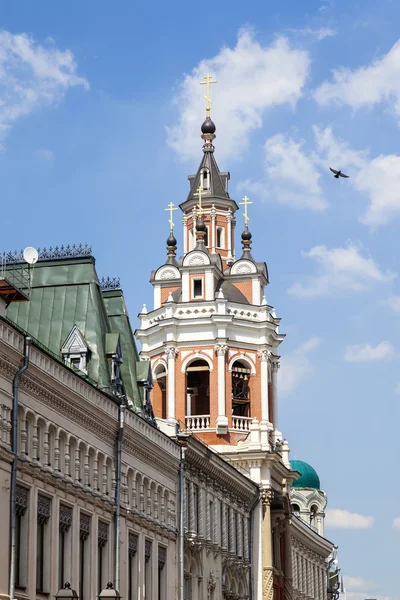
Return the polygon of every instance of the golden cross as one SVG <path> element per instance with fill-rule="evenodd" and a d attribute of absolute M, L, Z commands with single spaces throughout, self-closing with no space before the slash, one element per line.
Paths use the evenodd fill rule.
<path fill-rule="evenodd" d="M 248 224 L 249 218 L 247 212 L 247 207 L 253 203 L 248 201 L 250 200 L 249 199 L 246 195 L 242 200 L 244 201 L 239 203 L 242 205 L 244 205 L 244 211 L 245 211 L 243 215 L 245 220 L 245 226 L 249 225 Z"/>
<path fill-rule="evenodd" d="M 206 107 L 206 111 L 208 117 L 209 115 L 211 106 L 210 89 L 210 85 L 216 83 L 217 83 L 217 81 L 213 79 L 211 74 L 207 73 L 204 77 L 205 82 L 204 80 L 199 83 L 202 85 L 206 85 L 206 93 L 205 98 L 207 102 Z"/>
<path fill-rule="evenodd" d="M 199 203 L 198 207 L 199 211 L 199 215 L 201 218 L 202 214 L 202 196 L 204 192 L 204 190 L 201 186 L 197 188 L 197 193 L 192 194 L 194 195 L 194 196 L 199 198 Z"/>
<path fill-rule="evenodd" d="M 172 219 L 173 215 L 173 211 L 178 210 L 178 209 L 176 206 L 174 209 L 174 205 L 171 201 L 168 206 L 165 210 L 165 211 L 169 211 L 170 215 L 169 221 L 171 233 L 173 230 L 174 224 Z"/>

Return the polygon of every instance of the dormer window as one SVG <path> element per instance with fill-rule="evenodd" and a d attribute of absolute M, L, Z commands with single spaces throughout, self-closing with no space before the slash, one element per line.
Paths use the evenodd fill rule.
<path fill-rule="evenodd" d="M 87 375 L 87 365 L 89 358 L 90 351 L 83 335 L 75 325 L 69 334 L 62 347 L 61 352 L 64 362 L 71 367 L 73 367 Z"/>
<path fill-rule="evenodd" d="M 210 180 L 209 173 L 207 169 L 204 169 L 201 173 L 201 186 L 203 189 L 204 190 L 208 190 L 210 187 Z"/>

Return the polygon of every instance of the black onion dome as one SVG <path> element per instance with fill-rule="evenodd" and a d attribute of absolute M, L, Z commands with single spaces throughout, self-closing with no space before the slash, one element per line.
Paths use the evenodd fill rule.
<path fill-rule="evenodd" d="M 206 226 L 202 217 L 199 217 L 199 218 L 196 223 L 196 231 L 201 232 L 207 231 L 206 230 Z"/>
<path fill-rule="evenodd" d="M 201 127 L 201 130 L 203 134 L 214 134 L 216 130 L 216 127 L 214 123 L 211 119 L 210 117 L 207 117 L 205 121 L 203 123 Z"/>
<path fill-rule="evenodd" d="M 244 231 L 242 232 L 242 236 L 241 236 L 243 241 L 250 241 L 252 237 L 251 233 L 250 232 L 247 227 L 246 227 Z"/>
<path fill-rule="evenodd" d="M 174 235 L 173 236 L 173 232 L 171 232 L 167 240 L 167 245 L 168 247 L 172 247 L 176 246 L 177 242 L 177 241 Z"/>

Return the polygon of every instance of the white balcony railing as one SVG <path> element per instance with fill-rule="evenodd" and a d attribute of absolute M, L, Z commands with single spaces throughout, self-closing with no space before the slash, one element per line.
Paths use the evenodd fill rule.
<path fill-rule="evenodd" d="M 185 416 L 186 422 L 186 429 L 196 431 L 202 430 L 209 429 L 210 425 L 210 415 L 197 415 L 193 416 Z"/>
<path fill-rule="evenodd" d="M 234 430 L 247 432 L 250 430 L 250 426 L 252 419 L 252 417 L 237 416 L 233 416 L 232 419 L 232 426 Z"/>

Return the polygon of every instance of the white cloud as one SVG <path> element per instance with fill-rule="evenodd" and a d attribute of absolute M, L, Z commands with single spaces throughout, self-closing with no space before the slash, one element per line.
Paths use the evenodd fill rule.
<path fill-rule="evenodd" d="M 361 219 L 363 223 L 374 227 L 385 224 L 394 216 L 400 215 L 400 156 L 394 155 L 381 155 L 370 161 L 357 175 L 355 179 L 355 186 L 357 190 L 366 194 L 369 196 L 370 203 L 365 214 Z"/>
<path fill-rule="evenodd" d="M 372 528 L 374 521 L 374 517 L 361 515 L 356 513 L 352 513 L 346 510 L 340 509 L 327 509 L 325 523 L 326 527 L 330 528 L 349 529 L 363 529 Z"/>
<path fill-rule="evenodd" d="M 199 83 L 207 72 L 211 73 L 218 83 L 212 87 L 212 117 L 217 126 L 218 158 L 239 157 L 247 148 L 250 134 L 253 130 L 262 126 L 264 112 L 270 108 L 284 104 L 294 106 L 300 97 L 309 72 L 310 60 L 307 51 L 292 47 L 286 38 L 280 36 L 268 46 L 263 46 L 255 40 L 253 32 L 247 28 L 239 31 L 237 45 L 233 48 L 224 47 L 212 58 L 203 60 L 195 67 L 190 75 L 186 75 L 174 99 L 180 110 L 179 123 L 167 128 L 168 143 L 177 153 L 179 157 L 185 159 L 192 158 L 199 159 L 201 140 L 199 140 L 201 121 L 205 106 L 204 89 Z"/>
<path fill-rule="evenodd" d="M 326 170 L 330 167 L 340 169 L 360 170 L 366 165 L 368 156 L 366 151 L 357 151 L 351 148 L 347 141 L 337 138 L 333 134 L 332 127 L 328 126 L 323 130 L 314 125 L 313 130 L 315 141 L 315 145 L 314 162 Z"/>
<path fill-rule="evenodd" d="M 380 102 L 386 101 L 391 103 L 395 112 L 400 116 L 400 41 L 398 41 L 386 55 L 366 66 L 353 70 L 342 67 L 333 70 L 333 81 L 324 83 L 315 91 L 315 98 L 319 104 L 324 105 L 333 103 L 350 105 L 354 110 L 364 107 L 371 107 Z"/>
<path fill-rule="evenodd" d="M 396 275 L 390 271 L 382 271 L 372 258 L 362 256 L 360 250 L 356 245 L 350 243 L 346 248 L 335 248 L 329 249 L 325 246 L 316 246 L 307 252 L 303 252 L 303 255 L 316 261 L 319 271 L 316 275 L 304 277 L 302 281 L 295 282 L 288 290 L 289 294 L 304 297 L 311 297 L 327 295 L 340 291 L 347 291 L 360 292 L 365 290 L 375 283 L 386 283 L 392 281 Z"/>
<path fill-rule="evenodd" d="M 51 150 L 44 148 L 43 148 L 39 150 L 39 156 L 43 162 L 52 162 L 54 159 L 54 154 Z"/>
<path fill-rule="evenodd" d="M 239 188 L 244 190 L 248 193 L 253 193 L 265 200 L 275 201 L 281 204 L 317 210 L 322 210 L 328 207 L 319 184 L 320 175 L 312 157 L 304 152 L 302 143 L 286 137 L 281 134 L 277 134 L 266 141 L 264 148 L 264 169 L 266 180 L 256 182 L 249 180 L 244 181 L 239 184 Z"/>
<path fill-rule="evenodd" d="M 374 347 L 369 344 L 364 344 L 348 346 L 345 351 L 345 360 L 349 362 L 367 362 L 379 360 L 386 358 L 393 358 L 395 351 L 393 344 L 388 341 L 383 341 Z"/>
<path fill-rule="evenodd" d="M 313 29 L 309 27 L 301 29 L 293 30 L 289 30 L 291 31 L 308 36 L 315 37 L 319 41 L 329 37 L 335 37 L 337 32 L 330 28 L 325 27 L 317 29 Z"/>
<path fill-rule="evenodd" d="M 374 586 L 375 585 L 371 582 L 362 578 L 355 577 L 349 576 L 343 576 L 344 588 L 345 586 L 346 591 L 351 590 L 362 588 L 366 588 L 367 589 Z"/>
<path fill-rule="evenodd" d="M 0 138 L 4 136 L 16 120 L 43 106 L 53 105 L 61 99 L 68 88 L 78 85 L 88 89 L 89 85 L 86 80 L 76 74 L 77 66 L 70 50 L 61 51 L 49 40 L 46 47 L 39 44 L 31 37 L 26 34 L 15 34 L 2 30 L 0 34 Z"/>
<path fill-rule="evenodd" d="M 398 312 L 400 312 L 400 296 L 391 296 L 388 301 L 389 306 L 395 311 Z"/>
<path fill-rule="evenodd" d="M 309 356 L 311 352 L 318 348 L 322 340 L 316 337 L 312 337 L 297 349 L 292 352 L 282 356 L 281 361 L 281 368 L 279 372 L 279 390 L 283 395 L 287 395 L 292 392 L 305 380 L 314 372 L 314 367 Z"/>
<path fill-rule="evenodd" d="M 396 517 L 393 521 L 393 528 L 397 530 L 400 530 L 400 517 Z"/>

